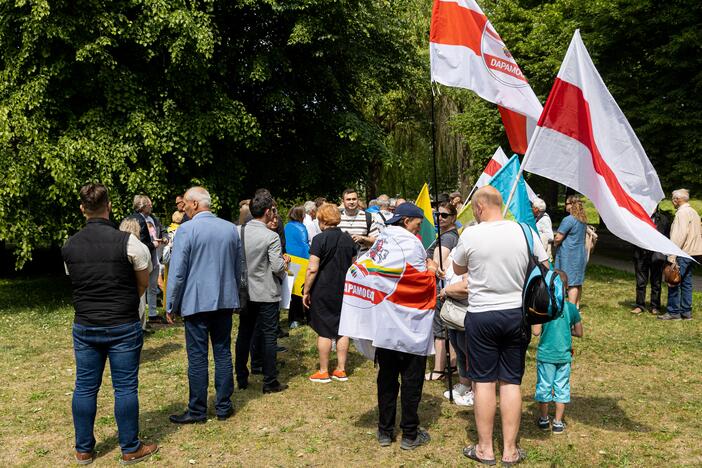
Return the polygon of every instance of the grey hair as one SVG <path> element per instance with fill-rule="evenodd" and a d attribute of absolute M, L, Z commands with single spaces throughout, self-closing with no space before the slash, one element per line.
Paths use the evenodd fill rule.
<path fill-rule="evenodd" d="M 312 211 L 316 210 L 316 203 L 313 201 L 306 201 L 304 204 L 304 210 L 306 214 L 310 214 Z"/>
<path fill-rule="evenodd" d="M 150 200 L 148 196 L 144 195 L 136 195 L 133 200 L 133 209 L 138 212 L 141 212 Z"/>
<path fill-rule="evenodd" d="M 126 218 L 120 223 L 119 230 L 124 232 L 128 232 L 132 234 L 139 239 L 141 228 L 139 222 L 134 218 Z"/>
<path fill-rule="evenodd" d="M 396 199 L 394 198 L 390 198 L 389 201 L 389 206 L 390 206 L 394 207 L 396 204 Z"/>
<path fill-rule="evenodd" d="M 193 201 L 197 201 L 201 205 L 209 208 L 211 205 L 211 197 L 208 191 L 204 187 L 197 186 L 189 188 L 184 197 L 186 197 Z"/>
<path fill-rule="evenodd" d="M 382 208 L 388 208 L 390 205 L 390 199 L 388 195 L 382 194 L 377 199 L 378 205 Z"/>
<path fill-rule="evenodd" d="M 689 200 L 689 190 L 682 188 L 676 190 L 672 192 L 672 197 L 675 198 L 688 202 Z"/>
<path fill-rule="evenodd" d="M 532 201 L 532 205 L 537 208 L 540 212 L 545 212 L 546 210 L 546 205 L 545 201 L 538 197 L 537 197 Z"/>

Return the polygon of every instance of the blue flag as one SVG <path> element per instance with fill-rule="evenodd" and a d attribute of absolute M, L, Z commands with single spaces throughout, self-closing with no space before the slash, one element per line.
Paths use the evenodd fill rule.
<path fill-rule="evenodd" d="M 517 222 L 522 222 L 528 224 L 534 231 L 538 232 L 526 188 L 526 184 L 523 177 L 520 176 L 517 187 L 508 209 Z M 504 202 L 506 203 L 509 197 L 512 187 L 520 169 L 519 157 L 515 154 L 492 178 L 489 183 L 501 193 Z"/>

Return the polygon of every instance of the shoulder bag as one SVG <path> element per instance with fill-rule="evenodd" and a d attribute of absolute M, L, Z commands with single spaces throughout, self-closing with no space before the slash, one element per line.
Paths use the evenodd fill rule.
<path fill-rule="evenodd" d="M 440 318 L 445 323 L 448 328 L 461 331 L 464 331 L 465 327 L 465 318 L 467 311 L 467 306 L 466 306 L 455 301 L 447 296 L 440 310 Z"/>

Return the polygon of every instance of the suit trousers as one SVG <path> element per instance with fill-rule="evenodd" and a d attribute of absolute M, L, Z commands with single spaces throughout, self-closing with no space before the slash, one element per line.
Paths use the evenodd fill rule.
<path fill-rule="evenodd" d="M 221 416 L 226 415 L 232 406 L 231 397 L 234 389 L 231 348 L 232 309 L 225 309 L 211 312 L 203 312 L 184 317 L 186 346 L 188 361 L 189 399 L 188 409 L 191 415 L 196 418 L 205 417 L 207 410 L 208 366 L 208 346 L 211 339 L 214 358 L 215 370 L 214 382 L 216 394 L 215 410 L 217 415 Z"/>
<path fill-rule="evenodd" d="M 237 380 L 240 386 L 248 382 L 249 371 L 247 366 L 250 354 L 252 358 L 252 369 L 256 360 L 262 361 L 263 382 L 264 386 L 274 386 L 277 381 L 277 364 L 276 359 L 277 337 L 279 318 L 279 302 L 259 302 L 249 301 L 247 307 L 240 312 L 240 321 L 236 343 L 235 365 Z"/>
<path fill-rule="evenodd" d="M 651 296 L 650 303 L 652 309 L 660 309 L 662 273 L 665 263 L 664 261 L 653 261 L 653 252 L 635 247 L 634 256 L 634 261 L 636 281 L 636 306 L 645 311 L 646 299 L 646 289 L 649 282 L 651 287 Z"/>
<path fill-rule="evenodd" d="M 403 432 L 403 439 L 416 440 L 419 425 L 418 408 L 421 398 L 424 381 L 424 372 L 426 365 L 427 357 L 381 348 L 376 348 L 376 357 L 379 369 L 377 379 L 379 417 L 378 428 L 379 432 L 385 435 L 392 435 L 394 432 L 398 394 L 401 389 L 401 419 L 400 426 Z"/>

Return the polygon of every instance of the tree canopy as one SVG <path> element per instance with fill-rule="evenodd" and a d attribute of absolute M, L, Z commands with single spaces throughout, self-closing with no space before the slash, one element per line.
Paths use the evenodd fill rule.
<path fill-rule="evenodd" d="M 100 181 L 110 187 L 116 219 L 129 213 L 133 195 L 146 192 L 164 212 L 172 207 L 172 197 L 190 185 L 202 184 L 212 191 L 219 214 L 231 217 L 240 198 L 246 198 L 256 187 L 267 186 L 277 195 L 288 199 L 316 195 L 337 196 L 346 184 L 361 185 L 373 196 L 381 192 L 414 196 L 430 173 L 431 135 L 428 41 L 431 0 L 117 0 L 17 0 L 0 3 L 0 162 L 4 170 L 0 185 L 0 240 L 14 246 L 20 266 L 38 245 L 59 244 L 83 223 L 76 208 L 78 187 L 89 181 Z M 702 103 L 698 98 L 702 81 L 701 3 L 683 0 L 662 5 L 651 0 L 604 0 L 600 2 L 515 0 L 479 1 L 544 102 L 575 28 L 579 27 L 598 69 L 639 136 L 664 185 L 702 189 L 702 179 L 698 174 Z M 467 189 L 499 143 L 508 149 L 497 110 L 468 91 L 442 88 L 434 99 L 441 190 Z"/>

